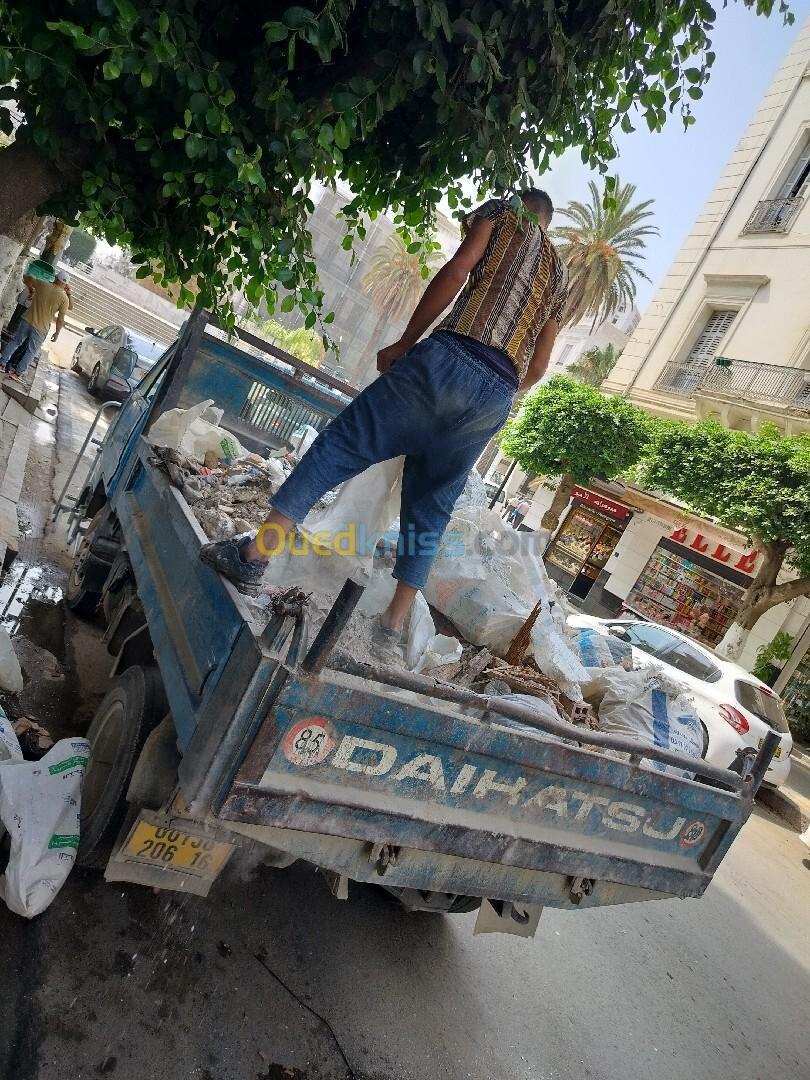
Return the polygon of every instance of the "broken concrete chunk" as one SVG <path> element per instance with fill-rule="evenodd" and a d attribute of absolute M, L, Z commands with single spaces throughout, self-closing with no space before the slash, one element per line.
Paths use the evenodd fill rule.
<path fill-rule="evenodd" d="M 194 515 L 208 538 L 213 541 L 217 541 L 227 539 L 234 535 L 236 531 L 232 518 L 219 509 L 208 509 L 198 505 L 193 508 Z"/>

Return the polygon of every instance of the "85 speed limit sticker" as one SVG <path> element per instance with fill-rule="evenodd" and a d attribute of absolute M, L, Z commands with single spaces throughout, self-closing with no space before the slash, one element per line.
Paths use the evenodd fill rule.
<path fill-rule="evenodd" d="M 320 717 L 311 717 L 298 722 L 289 730 L 284 739 L 283 750 L 285 757 L 292 763 L 300 767 L 305 767 L 317 764 L 323 761 L 335 746 L 334 740 L 329 732 L 327 719 Z"/>

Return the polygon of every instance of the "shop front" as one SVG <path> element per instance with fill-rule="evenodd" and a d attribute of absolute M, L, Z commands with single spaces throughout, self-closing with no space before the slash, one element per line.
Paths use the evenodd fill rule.
<path fill-rule="evenodd" d="M 710 647 L 719 643 L 738 612 L 757 566 L 759 552 L 742 553 L 710 540 L 699 532 L 680 527 L 660 540 L 624 601 L 624 608 L 628 611 L 674 628 Z"/>
<path fill-rule="evenodd" d="M 575 487 L 572 497 L 572 505 L 554 538 L 545 551 L 544 560 L 550 577 L 570 595 L 583 601 L 587 597 L 616 547 L 632 516 L 632 511 L 622 504 L 588 489 Z"/>

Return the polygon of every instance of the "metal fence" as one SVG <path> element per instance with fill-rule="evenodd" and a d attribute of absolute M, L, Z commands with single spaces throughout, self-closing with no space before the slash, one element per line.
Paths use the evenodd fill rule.
<path fill-rule="evenodd" d="M 743 233 L 781 233 L 787 231 L 804 203 L 804 197 L 798 196 L 759 202 L 743 228 Z"/>
<path fill-rule="evenodd" d="M 320 432 L 332 418 L 333 414 L 317 410 L 276 389 L 254 381 L 243 406 L 238 415 L 239 420 L 257 429 L 265 432 L 280 444 L 288 443 L 292 434 L 303 425 L 310 425 Z"/>
<path fill-rule="evenodd" d="M 666 365 L 656 383 L 656 388 L 667 392 L 689 396 L 701 390 L 753 401 L 772 402 L 799 409 L 810 409 L 810 370 L 734 360 L 727 366 L 670 362 Z"/>

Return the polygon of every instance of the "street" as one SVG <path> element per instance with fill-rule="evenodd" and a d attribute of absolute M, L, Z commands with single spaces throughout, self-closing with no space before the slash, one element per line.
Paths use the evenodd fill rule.
<path fill-rule="evenodd" d="M 758 808 L 701 900 L 668 900 L 572 913 L 546 909 L 533 942 L 500 935 L 473 938 L 474 915 L 407 914 L 374 887 L 351 886 L 349 901 L 334 900 L 322 878 L 303 864 L 284 871 L 232 863 L 207 900 L 106 883 L 98 873 L 75 871 L 49 911 L 29 924 L 0 906 L 0 969 L 6 976 L 0 1013 L 0 1076 L 15 1080 L 67 1080 L 108 1075 L 118 1080 L 435 1080 L 681 1080 L 796 1080 L 810 1074 L 810 851 L 778 817 Z M 68 365 L 77 337 L 67 332 L 51 354 L 52 409 L 43 411 L 28 475 L 26 512 L 31 522 L 15 571 L 34 570 L 30 595 L 38 617 L 20 614 L 21 661 L 30 679 L 34 665 L 53 674 L 45 690 L 26 689 L 25 706 L 57 735 L 84 731 L 103 691 L 109 659 L 101 643 L 102 627 L 83 624 L 65 611 L 57 596 L 70 561 L 59 526 L 50 527 L 50 510 L 97 405 Z"/>

